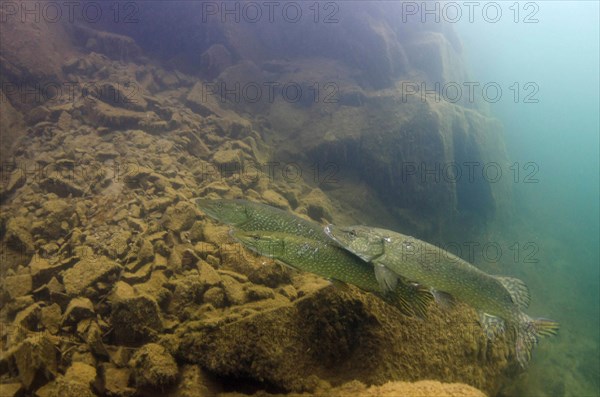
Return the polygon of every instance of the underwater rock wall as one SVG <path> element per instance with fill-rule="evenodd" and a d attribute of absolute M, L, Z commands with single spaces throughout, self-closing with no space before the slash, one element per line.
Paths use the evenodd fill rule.
<path fill-rule="evenodd" d="M 345 16 L 350 25 L 322 26 L 305 34 L 306 24 L 287 29 L 273 41 L 275 26 L 246 24 L 204 25 L 182 6 L 164 15 L 153 1 L 143 15 L 157 23 L 85 26 L 52 24 L 42 28 L 39 54 L 48 54 L 46 65 L 2 44 L 2 83 L 23 83 L 28 89 L 42 82 L 75 83 L 75 95 L 24 101 L 3 84 L 2 113 L 2 156 L 14 156 L 3 167 L 0 222 L 1 340 L 0 380 L 7 391 L 41 395 L 143 395 L 159 389 L 172 396 L 264 389 L 327 395 L 354 389 L 368 396 L 367 387 L 343 385 L 354 380 L 379 386 L 390 380 L 416 381 L 426 379 L 469 384 L 493 395 L 517 369 L 510 335 L 488 344 L 472 309 L 460 305 L 446 312 L 433 307 L 427 321 L 407 318 L 375 297 L 352 288 L 339 289 L 312 275 L 294 273 L 247 252 L 227 238 L 227 228 L 211 223 L 191 203 L 192 197 L 244 197 L 283 208 L 318 221 L 379 223 L 387 220 L 421 236 L 438 237 L 460 232 L 478 234 L 501 210 L 507 191 L 500 185 L 420 184 L 402 180 L 403 166 L 423 162 L 488 161 L 504 157 L 500 128 L 477 105 L 424 101 L 416 92 L 407 97 L 406 81 L 450 81 L 464 77 L 459 44 L 451 32 L 436 26 L 412 28 L 394 23 L 394 14 L 377 5 Z M 275 79 L 309 88 L 318 82 L 336 101 L 290 101 L 280 95 L 270 101 L 231 101 L 222 90 L 206 94 L 207 83 L 265 82 Z M 265 164 L 276 160 L 298 164 L 310 176 L 294 180 L 270 174 Z M 310 163 L 335 163 L 340 171 L 338 182 L 311 177 Z M 1 28 L 25 38 L 41 35 L 35 27 Z"/>

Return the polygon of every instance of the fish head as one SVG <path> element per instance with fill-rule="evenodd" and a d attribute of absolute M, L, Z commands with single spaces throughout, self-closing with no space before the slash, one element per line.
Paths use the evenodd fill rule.
<path fill-rule="evenodd" d="M 247 248 L 261 255 L 269 257 L 279 257 L 285 252 L 285 239 L 273 232 L 251 231 L 232 230 L 230 235 L 241 243 Z"/>
<path fill-rule="evenodd" d="M 382 235 L 372 228 L 364 226 L 356 226 L 340 227 L 331 224 L 325 227 L 325 233 L 342 247 L 356 255 L 365 261 L 369 262 L 383 254 L 386 241 Z"/>
<path fill-rule="evenodd" d="M 196 199 L 196 206 L 210 217 L 220 222 L 227 224 L 236 226 L 244 223 L 250 219 L 250 215 L 247 207 L 243 201 L 239 200 L 217 199 L 218 200 L 204 199 Z"/>

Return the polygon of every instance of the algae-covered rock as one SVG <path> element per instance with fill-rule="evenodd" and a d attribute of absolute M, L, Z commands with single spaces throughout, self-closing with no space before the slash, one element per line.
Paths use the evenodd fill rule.
<path fill-rule="evenodd" d="M 185 230 L 190 229 L 195 220 L 196 212 L 194 205 L 186 201 L 181 201 L 173 207 L 169 207 L 164 215 L 163 222 L 164 226 L 168 229 L 179 232 Z"/>
<path fill-rule="evenodd" d="M 65 311 L 63 318 L 63 324 L 75 324 L 84 319 L 89 318 L 95 316 L 93 304 L 88 298 L 82 297 L 77 297 L 72 299 Z"/>
<path fill-rule="evenodd" d="M 134 395 L 136 391 L 135 388 L 129 386 L 129 380 L 131 376 L 131 370 L 128 368 L 118 368 L 109 363 L 104 363 L 102 368 L 104 392 L 109 396 L 122 397 L 129 397 Z"/>
<path fill-rule="evenodd" d="M 7 276 L 3 281 L 2 287 L 8 294 L 11 299 L 15 299 L 18 297 L 23 296 L 29 294 L 32 290 L 32 278 L 30 274 L 23 274 L 21 275 Z"/>
<path fill-rule="evenodd" d="M 509 353 L 508 342 L 502 337 L 491 345 L 487 343 L 473 311 L 461 305 L 449 312 L 442 312 L 433 306 L 426 320 L 406 317 L 380 300 L 352 289 L 344 291 L 329 287 L 296 300 L 290 304 L 276 307 L 222 326 L 192 322 L 180 326 L 176 332 L 180 342 L 177 356 L 187 361 L 197 363 L 212 372 L 224 376 L 246 377 L 263 381 L 290 391 L 299 391 L 311 389 L 308 379 L 312 374 L 336 385 L 356 379 L 367 384 L 381 384 L 391 380 L 437 379 L 441 381 L 460 381 L 494 394 L 500 384 L 498 375 L 509 368 L 506 357 Z M 498 354 L 488 354 L 482 359 L 482 353 L 489 350 Z"/>
<path fill-rule="evenodd" d="M 6 227 L 6 241 L 9 246 L 26 254 L 30 254 L 34 252 L 34 241 L 29 229 L 30 223 L 25 217 L 16 217 L 8 220 Z"/>
<path fill-rule="evenodd" d="M 40 386 L 56 376 L 58 367 L 57 352 L 56 348 L 47 336 L 31 337 L 24 340 L 16 349 L 13 354 L 14 360 L 18 373 L 18 377 L 26 389 L 30 390 Z"/>
<path fill-rule="evenodd" d="M 111 320 L 114 331 L 114 337 L 117 343 L 127 345 L 137 345 L 156 338 L 158 333 L 163 329 L 163 326 L 158 305 L 155 299 L 151 295 L 137 293 L 134 288 L 124 282 L 120 281 L 116 284 L 111 295 L 111 301 L 112 309 Z"/>
<path fill-rule="evenodd" d="M 161 389 L 175 382 L 178 372 L 177 364 L 173 358 L 163 346 L 154 343 L 150 343 L 143 346 L 135 353 L 131 360 L 129 365 L 133 368 L 133 376 L 135 383 L 138 388 L 142 388 L 146 387 L 156 389 Z"/>
<path fill-rule="evenodd" d="M 86 257 L 81 260 L 71 268 L 67 270 L 63 274 L 63 281 L 66 292 L 70 295 L 91 294 L 88 288 L 93 286 L 98 282 L 107 280 L 113 276 L 121 270 L 121 266 L 106 257 L 102 256 L 97 258 L 93 257 Z"/>

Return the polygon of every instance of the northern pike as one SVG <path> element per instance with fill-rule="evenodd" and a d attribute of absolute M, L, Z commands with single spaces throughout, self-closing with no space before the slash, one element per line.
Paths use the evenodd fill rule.
<path fill-rule="evenodd" d="M 196 204 L 200 209 L 212 218 L 218 221 L 234 227 L 239 230 L 250 231 L 273 231 L 282 232 L 317 240 L 328 241 L 328 238 L 324 231 L 322 226 L 317 223 L 303 219 L 287 211 L 264 204 L 249 201 L 241 199 L 219 199 L 215 200 L 205 199 L 197 199 Z"/>
<path fill-rule="evenodd" d="M 528 288 L 524 282 L 515 278 L 489 275 L 451 253 L 418 239 L 388 230 L 363 226 L 339 227 L 329 224 L 325 229 L 326 234 L 347 250 L 374 265 L 380 265 L 409 280 L 430 287 L 434 296 L 441 298 L 447 294 L 474 307 L 479 313 L 482 326 L 490 340 L 497 334 L 504 331 L 505 323 L 515 328 L 516 338 L 516 357 L 521 366 L 525 367 L 530 359 L 532 350 L 541 336 L 557 334 L 559 323 L 543 318 L 533 319 L 522 311 L 528 307 L 530 299 Z"/>
<path fill-rule="evenodd" d="M 393 295 L 398 307 L 406 314 L 424 316 L 427 304 L 431 297 L 430 293 L 415 283 L 407 283 L 383 266 L 373 266 L 334 244 L 325 233 L 323 227 L 315 222 L 303 219 L 287 211 L 267 205 L 240 199 L 196 199 L 196 205 L 210 217 L 234 228 L 233 234 L 242 236 L 241 232 L 276 232 L 281 241 L 288 241 L 292 244 L 297 244 L 302 240 L 306 247 L 312 247 L 319 255 L 309 255 L 310 249 L 306 248 L 307 253 L 306 258 L 301 258 L 290 252 L 286 253 L 286 260 L 281 254 L 276 259 L 296 269 L 308 271 L 327 278 L 357 285 L 367 291 L 376 292 L 381 296 L 389 294 Z M 275 246 L 275 235 L 263 234 L 261 244 L 265 243 L 269 237 Z M 370 283 L 374 280 L 378 283 L 379 289 Z M 350 266 L 350 270 L 344 271 L 343 266 Z M 320 257 L 328 259 L 322 262 Z M 350 277 L 353 272 L 358 272 Z M 247 247 L 252 248 L 248 243 Z"/>
<path fill-rule="evenodd" d="M 424 317 L 429 303 L 432 299 L 431 292 L 421 286 L 400 281 L 394 286 L 392 291 L 386 292 L 382 291 L 372 266 L 366 263 L 356 256 L 336 245 L 326 241 L 315 240 L 287 233 L 264 231 L 254 231 L 246 232 L 233 230 L 231 235 L 249 249 L 261 255 L 275 259 L 295 269 L 312 273 L 330 279 L 354 285 L 366 291 L 371 292 L 400 309 L 405 314 Z"/>

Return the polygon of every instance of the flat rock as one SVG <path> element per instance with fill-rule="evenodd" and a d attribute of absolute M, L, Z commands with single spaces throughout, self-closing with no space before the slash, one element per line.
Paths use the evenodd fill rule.
<path fill-rule="evenodd" d="M 95 283 L 108 280 L 112 276 L 119 272 L 121 268 L 120 265 L 104 256 L 99 257 L 85 258 L 81 260 L 71 268 L 63 272 L 63 281 L 66 293 L 73 296 L 83 294 L 88 287 L 93 287 Z"/>
<path fill-rule="evenodd" d="M 15 299 L 15 298 L 29 294 L 32 290 L 32 276 L 29 274 L 21 274 L 23 275 L 7 276 L 3 283 L 4 290 L 8 293 L 11 299 Z"/>

